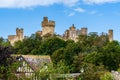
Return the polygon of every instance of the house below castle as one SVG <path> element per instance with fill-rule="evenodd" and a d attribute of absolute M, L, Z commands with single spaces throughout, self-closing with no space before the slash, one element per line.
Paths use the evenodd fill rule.
<path fill-rule="evenodd" d="M 45 55 L 47 56 L 35 55 L 12 55 L 13 58 L 16 59 L 17 62 L 19 63 L 17 69 L 16 68 L 16 73 L 15 73 L 17 77 L 17 78 L 21 80 L 22 77 L 24 76 L 28 78 L 32 78 L 29 80 L 40 80 L 36 78 L 39 77 L 35 75 L 39 75 L 35 73 L 38 71 L 41 71 L 45 69 L 46 69 L 47 65 L 51 63 L 51 59 L 50 56 Z"/>

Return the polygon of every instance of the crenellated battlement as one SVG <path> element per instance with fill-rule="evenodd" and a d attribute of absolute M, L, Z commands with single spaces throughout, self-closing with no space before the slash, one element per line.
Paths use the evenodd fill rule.
<path fill-rule="evenodd" d="M 43 36 L 47 34 L 49 34 L 53 35 L 54 33 L 55 21 L 49 20 L 48 21 L 48 17 L 44 17 L 42 23 L 41 21 L 42 29 L 42 36 Z"/>
<path fill-rule="evenodd" d="M 9 34 L 8 39 L 13 46 L 15 42 L 20 40 L 21 42 L 24 38 L 23 32 L 24 32 L 23 28 L 19 29 L 20 28 L 16 28 L 16 35 L 10 35 Z"/>

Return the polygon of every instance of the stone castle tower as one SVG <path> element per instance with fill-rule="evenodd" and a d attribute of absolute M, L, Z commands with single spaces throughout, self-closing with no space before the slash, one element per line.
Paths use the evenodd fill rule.
<path fill-rule="evenodd" d="M 18 38 L 18 40 L 23 40 L 24 36 L 23 38 L 23 28 L 19 29 L 18 27 L 16 30 L 16 35 Z"/>
<path fill-rule="evenodd" d="M 19 29 L 20 28 L 16 28 L 16 35 L 9 35 L 8 38 L 9 42 L 10 40 L 11 45 L 14 45 L 15 42 L 20 40 L 21 42 L 24 38 L 24 36 L 23 32 L 24 32 L 23 28 Z"/>
<path fill-rule="evenodd" d="M 49 20 L 48 22 L 48 17 L 44 17 L 42 23 L 41 22 L 42 28 L 42 36 L 44 36 L 48 34 L 50 35 L 54 35 L 55 22 L 56 21 L 54 21 Z"/>
<path fill-rule="evenodd" d="M 88 32 L 87 28 L 81 28 L 81 35 L 87 35 L 87 31 Z"/>
<path fill-rule="evenodd" d="M 111 29 L 109 30 L 108 31 L 108 38 L 110 42 L 113 41 L 113 30 Z"/>

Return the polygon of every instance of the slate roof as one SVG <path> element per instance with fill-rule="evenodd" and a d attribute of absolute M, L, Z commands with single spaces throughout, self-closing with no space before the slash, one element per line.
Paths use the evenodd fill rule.
<path fill-rule="evenodd" d="M 13 55 L 16 56 L 19 61 L 22 60 L 26 61 L 33 70 L 35 71 L 41 68 L 46 64 L 51 63 L 51 59 L 50 56 L 45 56 L 41 55 L 43 56 L 39 55 L 21 55 L 17 56 L 19 55 Z"/>

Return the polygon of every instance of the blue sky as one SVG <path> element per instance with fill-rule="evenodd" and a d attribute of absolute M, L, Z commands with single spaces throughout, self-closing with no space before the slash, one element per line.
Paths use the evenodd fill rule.
<path fill-rule="evenodd" d="M 14 35 L 16 34 L 15 31 L 17 27 L 20 28 L 24 28 L 24 35 L 29 36 L 39 30 L 42 30 L 41 25 L 41 21 L 42 21 L 44 16 L 47 16 L 48 18 L 48 19 L 56 21 L 55 32 L 59 34 L 63 34 L 66 29 L 67 29 L 73 24 L 75 25 L 77 29 L 79 29 L 83 27 L 87 27 L 88 28 L 88 32 L 97 32 L 100 34 L 101 32 L 105 32 L 107 33 L 109 29 L 113 29 L 114 31 L 114 39 L 120 41 L 120 8 L 120 0 L 0 0 L 0 36 L 6 38 L 7 38 L 8 35 Z"/>

